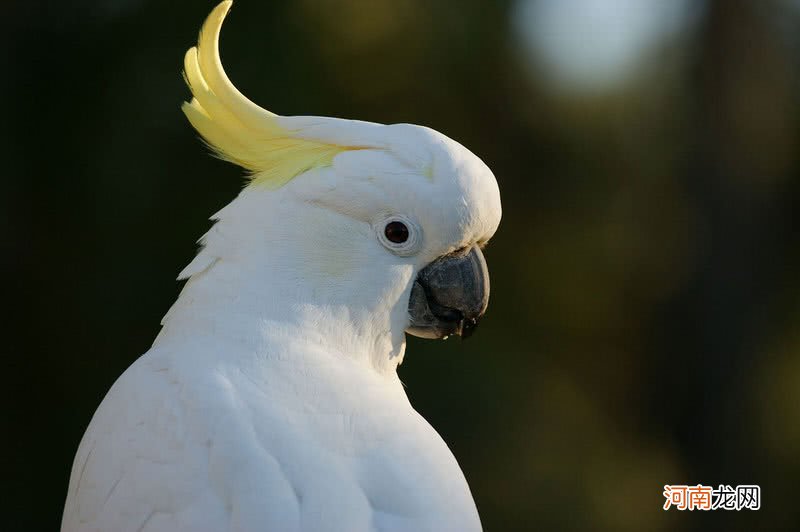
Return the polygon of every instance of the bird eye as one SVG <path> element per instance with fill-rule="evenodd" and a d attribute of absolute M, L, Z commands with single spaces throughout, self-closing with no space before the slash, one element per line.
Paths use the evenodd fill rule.
<path fill-rule="evenodd" d="M 384 234 L 389 241 L 398 244 L 406 242 L 409 237 L 409 231 L 407 226 L 403 223 L 399 221 L 392 221 L 387 224 L 384 229 Z"/>
<path fill-rule="evenodd" d="M 393 214 L 386 217 L 382 217 L 373 225 L 377 238 L 382 245 L 393 254 L 400 256 L 409 256 L 415 254 L 420 248 L 422 241 L 422 230 L 418 223 L 412 218 L 408 216 L 400 214 Z"/>

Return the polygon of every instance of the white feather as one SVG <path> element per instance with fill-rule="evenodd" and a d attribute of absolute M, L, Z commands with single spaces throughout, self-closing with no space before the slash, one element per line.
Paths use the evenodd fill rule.
<path fill-rule="evenodd" d="M 489 169 L 463 146 L 427 128 L 308 117 L 277 117 L 279 127 L 298 138 L 345 145 L 362 144 L 373 148 L 340 152 L 328 165 L 314 167 L 276 189 L 250 186 L 214 217 L 216 224 L 202 239 L 203 249 L 180 275 L 189 281 L 166 316 L 155 344 L 117 380 L 94 415 L 75 457 L 62 524 L 62 532 L 96 531 L 135 532 L 179 531 L 479 531 L 480 521 L 465 478 L 445 442 L 410 405 L 395 370 L 404 357 L 408 299 L 416 273 L 435 258 L 463 246 L 488 240 L 498 227 L 501 211 L 497 184 Z M 387 216 L 400 213 L 421 229 L 419 250 L 411 256 L 394 255 L 375 238 Z M 216 79 L 220 94 L 235 90 Z M 240 102 L 237 112 L 254 111 Z"/>

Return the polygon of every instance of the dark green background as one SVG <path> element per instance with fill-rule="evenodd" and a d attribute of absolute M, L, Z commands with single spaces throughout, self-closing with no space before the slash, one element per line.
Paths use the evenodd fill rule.
<path fill-rule="evenodd" d="M 495 171 L 503 197 L 504 221 L 487 251 L 494 289 L 489 313 L 475 337 L 466 342 L 411 341 L 400 373 L 412 402 L 448 441 L 465 471 L 487 530 L 800 530 L 800 248 L 798 238 L 800 118 L 798 72 L 800 22 L 786 0 L 708 0 L 694 30 L 676 37 L 654 51 L 629 80 L 609 90 L 589 94 L 559 89 L 524 61 L 510 30 L 510 2 L 303 0 L 278 3 L 238 0 L 223 32 L 223 58 L 232 79 L 251 99 L 280 114 L 310 114 L 429 125 L 467 145 Z M 180 77 L 183 59 L 213 1 L 11 2 L 3 4 L 0 111 L 3 319 L 3 530 L 54 530 L 58 526 L 73 454 L 94 409 L 117 376 L 149 346 L 180 287 L 173 278 L 193 256 L 196 239 L 208 229 L 207 217 L 232 199 L 243 183 L 239 169 L 208 157 L 178 107 L 189 94 Z M 662 492 L 663 484 L 761 484 L 761 512 L 664 513 Z"/>

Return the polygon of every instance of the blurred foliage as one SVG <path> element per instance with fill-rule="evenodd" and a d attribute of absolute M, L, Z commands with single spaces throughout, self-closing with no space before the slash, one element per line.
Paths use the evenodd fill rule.
<path fill-rule="evenodd" d="M 238 0 L 223 32 L 223 58 L 232 80 L 254 100 L 280 114 L 311 114 L 429 125 L 462 142 L 485 160 L 497 175 L 504 201 L 504 222 L 487 251 L 493 283 L 491 308 L 478 334 L 467 343 L 411 341 L 401 374 L 413 404 L 442 434 L 463 466 L 487 530 L 800 530 L 800 512 L 794 498 L 800 474 L 800 249 L 798 237 L 800 119 L 798 81 L 798 4 L 779 0 L 707 0 L 695 24 L 651 50 L 622 84 L 591 93 L 562 88 L 524 54 L 512 28 L 514 1 L 314 0 L 275 3 Z M 2 54 L 4 118 L 0 123 L 4 193 L 0 195 L 6 301 L 3 482 L 6 530 L 54 530 L 58 525 L 73 454 L 89 418 L 111 383 L 153 341 L 160 319 L 179 291 L 174 275 L 189 261 L 209 216 L 235 196 L 242 182 L 239 170 L 208 157 L 178 110 L 187 93 L 180 76 L 182 56 L 214 2 L 96 1 L 68 2 L 13 2 L 5 8 Z M 666 484 L 761 484 L 763 503 L 759 512 L 663 512 L 661 491 Z"/>

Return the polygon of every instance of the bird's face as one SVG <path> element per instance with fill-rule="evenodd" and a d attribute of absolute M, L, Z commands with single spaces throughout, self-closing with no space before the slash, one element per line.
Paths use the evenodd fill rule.
<path fill-rule="evenodd" d="M 338 155 L 331 166 L 299 177 L 286 186 L 301 205 L 320 210 L 306 218 L 324 238 L 309 237 L 304 255 L 317 264 L 325 264 L 325 274 L 336 273 L 350 284 L 375 284 L 375 289 L 366 291 L 390 303 L 404 320 L 403 327 L 410 334 L 426 338 L 444 338 L 451 335 L 469 336 L 486 310 L 489 297 L 489 275 L 482 249 L 497 229 L 501 215 L 499 190 L 492 172 L 474 155 L 459 144 L 429 129 L 416 126 L 386 126 L 388 138 L 397 138 L 402 150 L 373 150 L 351 150 Z"/>

